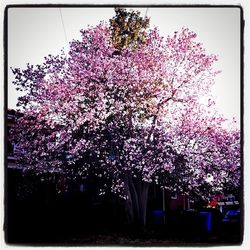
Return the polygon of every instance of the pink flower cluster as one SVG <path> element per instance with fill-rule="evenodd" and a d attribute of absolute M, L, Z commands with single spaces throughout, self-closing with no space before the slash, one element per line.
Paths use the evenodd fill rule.
<path fill-rule="evenodd" d="M 14 83 L 19 88 L 29 92 L 18 101 L 24 111 L 24 116 L 18 119 L 17 125 L 12 132 L 13 139 L 23 149 L 18 157 L 23 164 L 39 171 L 58 171 L 65 172 L 77 169 L 81 175 L 94 170 L 98 176 L 112 181 L 111 190 L 122 196 L 124 188 L 124 176 L 129 171 L 133 177 L 149 183 L 155 182 L 165 188 L 203 195 L 199 190 L 200 185 L 208 185 L 211 191 L 222 190 L 227 185 L 239 186 L 240 178 L 240 135 L 238 130 L 227 129 L 223 127 L 224 119 L 215 112 L 212 99 L 206 106 L 200 103 L 200 97 L 208 95 L 217 73 L 213 68 L 213 64 L 217 59 L 216 55 L 208 54 L 200 43 L 196 42 L 196 34 L 185 28 L 166 38 L 161 37 L 157 29 L 147 31 L 146 42 L 136 49 L 127 48 L 120 51 L 116 50 L 111 41 L 111 33 L 107 25 L 101 24 L 81 31 L 82 41 L 71 41 L 68 55 L 47 56 L 43 65 L 32 66 L 28 65 L 26 70 L 13 69 L 16 78 Z"/>

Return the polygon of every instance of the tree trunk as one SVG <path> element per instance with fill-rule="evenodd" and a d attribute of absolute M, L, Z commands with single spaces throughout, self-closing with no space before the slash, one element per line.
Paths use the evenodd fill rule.
<path fill-rule="evenodd" d="M 137 225 L 135 226 L 143 227 L 146 225 L 146 221 L 147 205 L 148 195 L 149 183 L 147 183 L 137 179 L 133 179 L 130 173 L 126 175 L 125 182 L 125 189 L 127 196 L 126 203 L 126 207 L 128 218 L 128 223 L 132 225 Z"/>
<path fill-rule="evenodd" d="M 141 192 L 139 194 L 139 201 L 140 211 L 139 215 L 140 217 L 139 221 L 141 225 L 145 226 L 146 224 L 147 207 L 148 195 L 149 183 L 143 182 L 141 185 Z"/>

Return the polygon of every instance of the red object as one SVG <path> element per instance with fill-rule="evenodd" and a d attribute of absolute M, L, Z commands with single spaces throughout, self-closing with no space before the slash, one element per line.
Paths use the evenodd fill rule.
<path fill-rule="evenodd" d="M 216 200 L 212 200 L 211 202 L 210 200 L 209 206 L 214 207 L 217 205 L 218 201 Z"/>

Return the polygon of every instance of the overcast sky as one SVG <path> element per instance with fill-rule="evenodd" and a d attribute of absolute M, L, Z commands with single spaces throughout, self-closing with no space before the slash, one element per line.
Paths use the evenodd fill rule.
<path fill-rule="evenodd" d="M 209 53 L 218 54 L 219 60 L 216 64 L 216 68 L 222 71 L 216 78 L 216 83 L 213 89 L 218 111 L 230 119 L 235 117 L 239 125 L 240 119 L 240 8 L 148 8 L 147 15 L 150 19 L 151 27 L 157 26 L 164 37 L 185 26 L 197 33 L 197 38 L 204 46 Z M 35 64 L 41 64 L 45 55 L 52 54 L 58 54 L 63 47 L 67 50 L 69 41 L 73 39 L 80 39 L 80 29 L 85 28 L 89 25 L 96 25 L 102 20 L 107 21 L 114 16 L 114 12 L 113 8 L 61 8 L 61 14 L 59 8 L 10 8 L 8 11 L 8 63 L 9 67 L 16 67 L 25 68 L 26 63 Z M 15 108 L 18 94 L 12 84 L 13 76 L 11 70 L 9 70 L 8 77 L 8 108 Z M 139 9 L 144 17 L 146 12 L 146 8 Z M 65 28 L 64 33 L 63 23 Z"/>

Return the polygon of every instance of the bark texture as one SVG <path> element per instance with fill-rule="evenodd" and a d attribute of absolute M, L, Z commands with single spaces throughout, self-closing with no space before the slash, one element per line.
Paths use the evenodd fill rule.
<path fill-rule="evenodd" d="M 125 202 L 126 203 L 126 207 L 128 218 L 128 223 L 132 225 L 133 224 L 139 226 L 145 226 L 146 224 L 147 206 L 149 183 L 145 182 L 141 180 L 135 179 L 132 177 L 131 173 L 127 173 L 125 179 L 125 189 L 127 196 L 127 198 Z"/>

